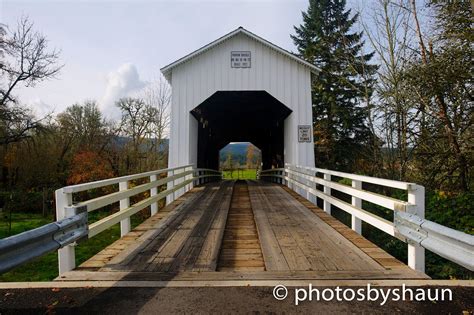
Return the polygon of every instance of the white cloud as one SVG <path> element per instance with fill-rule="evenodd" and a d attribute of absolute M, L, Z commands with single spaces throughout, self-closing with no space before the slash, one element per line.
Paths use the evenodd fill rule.
<path fill-rule="evenodd" d="M 135 65 L 131 63 L 126 63 L 121 65 L 118 69 L 109 73 L 107 77 L 107 84 L 105 92 L 100 102 L 100 108 L 106 117 L 117 119 L 120 117 L 120 112 L 114 105 L 117 100 L 141 89 L 147 85 L 147 82 L 141 80 Z"/>

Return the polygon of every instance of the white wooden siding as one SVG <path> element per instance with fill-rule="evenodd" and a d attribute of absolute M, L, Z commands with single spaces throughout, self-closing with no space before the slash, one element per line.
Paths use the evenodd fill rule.
<path fill-rule="evenodd" d="M 297 132 L 298 125 L 312 125 L 312 119 L 310 81 L 310 69 L 286 56 L 267 45 L 241 33 L 224 41 L 203 53 L 171 69 L 172 101 L 170 140 L 169 167 L 197 162 L 197 122 L 189 112 L 217 91 L 265 90 L 294 112 L 284 122 L 285 134 L 284 138 L 285 144 L 285 162 L 295 164 L 314 167 L 314 152 L 312 143 L 298 143 Z M 231 68 L 230 61 L 231 51 L 251 51 L 251 68 Z"/>

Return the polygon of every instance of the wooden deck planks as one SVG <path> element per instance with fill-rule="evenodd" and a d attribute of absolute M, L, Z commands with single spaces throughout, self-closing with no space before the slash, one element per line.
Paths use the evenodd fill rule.
<path fill-rule="evenodd" d="M 123 270 L 169 272 L 192 270 L 215 270 L 216 263 L 231 197 L 233 182 L 226 182 L 222 184 L 208 185 L 197 199 L 180 209 L 180 215 L 153 238 L 149 240 L 147 245 L 129 261 L 116 269 Z"/>
<path fill-rule="evenodd" d="M 285 186 L 281 187 L 296 200 L 312 211 L 314 213 L 320 218 L 348 240 L 350 241 L 362 251 L 387 270 L 398 269 L 403 270 L 409 274 L 413 274 L 413 271 L 405 264 L 401 262 L 374 244 L 345 225 L 316 206 L 306 199 Z"/>
<path fill-rule="evenodd" d="M 300 228 L 308 232 L 307 236 L 315 242 L 320 244 L 319 248 L 326 248 L 326 250 L 320 252 L 320 257 L 324 257 L 325 264 L 330 261 L 334 263 L 337 270 L 382 270 L 381 266 L 374 261 L 356 246 L 341 235 L 334 231 L 334 229 L 316 216 L 303 205 L 296 200 L 290 195 L 284 198 L 288 208 L 291 209 L 289 215 L 293 216 L 296 218 L 300 217 Z M 316 228 L 320 233 L 314 233 Z M 287 192 L 283 191 L 282 194 L 287 195 Z M 332 255 L 325 255 L 329 253 Z"/>
<path fill-rule="evenodd" d="M 230 207 L 225 228 L 217 269 L 219 271 L 264 271 L 265 267 L 262 253 L 260 247 L 248 190 L 246 182 L 241 181 L 237 181 L 234 187 L 231 206 Z"/>
<path fill-rule="evenodd" d="M 249 186 L 253 197 L 251 202 L 256 202 L 255 208 L 259 207 L 262 211 L 257 222 L 259 231 L 267 231 L 261 236 L 262 252 L 269 253 L 268 247 L 280 249 L 280 253 L 274 250 L 270 258 L 264 257 L 266 262 L 275 259 L 275 255 L 279 256 L 278 260 L 287 262 L 289 270 L 379 270 L 384 269 L 356 246 L 345 238 L 296 200 L 279 186 L 258 182 L 251 182 Z M 267 270 L 280 270 L 271 266 L 267 266 Z"/>
<path fill-rule="evenodd" d="M 66 276 L 67 280 L 76 280 L 81 277 L 101 279 L 132 280 L 159 280 L 248 279 L 405 279 L 428 278 L 423 274 L 416 272 L 285 186 L 252 181 L 248 181 L 248 191 L 232 194 L 234 182 L 224 181 L 195 188 L 137 227 L 125 237 L 117 241 L 84 263 L 79 268 Z"/>
<path fill-rule="evenodd" d="M 194 199 L 197 193 L 204 189 L 204 187 L 197 187 L 178 198 L 170 204 L 159 210 L 159 212 L 153 216 L 152 216 L 136 227 L 124 237 L 116 241 L 86 261 L 76 268 L 78 270 L 96 270 L 105 266 L 118 255 L 123 253 L 125 249 L 130 247 L 140 242 L 140 238 L 146 233 L 153 232 L 154 228 L 161 220 L 169 215 L 175 209 L 179 210 L 183 203 Z"/>

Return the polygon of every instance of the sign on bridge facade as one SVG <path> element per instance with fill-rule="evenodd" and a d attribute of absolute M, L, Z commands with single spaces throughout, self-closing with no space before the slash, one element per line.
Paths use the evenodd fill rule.
<path fill-rule="evenodd" d="M 230 142 L 245 141 L 251 142 L 262 150 L 263 168 L 281 167 L 286 163 L 314 167 L 311 96 L 311 73 L 319 71 L 316 67 L 275 45 L 241 27 L 161 69 L 172 88 L 171 122 L 169 152 L 169 167 L 188 164 L 193 164 L 199 167 L 218 169 L 218 151 Z"/>

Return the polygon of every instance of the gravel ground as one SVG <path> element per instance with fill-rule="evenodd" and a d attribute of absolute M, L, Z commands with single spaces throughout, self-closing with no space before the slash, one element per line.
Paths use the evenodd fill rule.
<path fill-rule="evenodd" d="M 267 287 L 233 287 L 167 288 L 114 288 L 10 289 L 0 290 L 0 314 L 60 314 L 64 313 L 95 314 L 159 314 L 190 313 L 194 314 L 217 313 L 275 313 L 279 314 L 304 313 L 322 314 L 339 313 L 364 314 L 461 314 L 466 315 L 474 313 L 474 287 L 450 287 L 453 291 L 453 301 L 423 302 L 398 302 L 390 301 L 381 307 L 380 301 L 374 302 L 339 302 L 303 301 L 297 307 L 294 303 L 294 288 L 288 288 L 289 293 L 285 300 L 279 301 L 272 296 L 273 288 Z"/>

